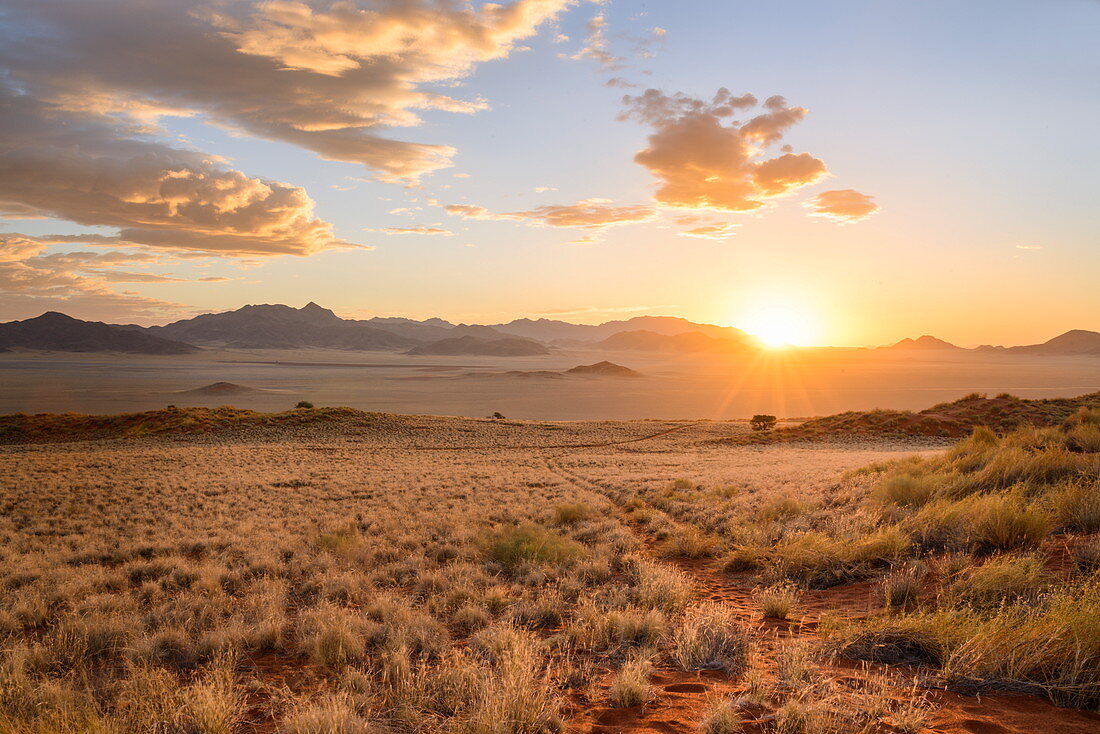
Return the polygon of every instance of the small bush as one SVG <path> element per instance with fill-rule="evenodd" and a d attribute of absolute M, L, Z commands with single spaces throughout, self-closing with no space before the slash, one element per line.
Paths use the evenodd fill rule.
<path fill-rule="evenodd" d="M 759 509 L 758 516 L 760 520 L 769 521 L 779 521 L 794 518 L 805 514 L 808 509 L 805 504 L 790 496 L 784 496 L 770 500 Z"/>
<path fill-rule="evenodd" d="M 1037 547 L 1052 529 L 1054 523 L 1049 514 L 1038 508 L 1025 504 L 1019 497 L 1008 494 L 983 496 L 974 501 L 971 507 L 972 537 L 977 549 L 983 551 L 1008 550 Z"/>
<path fill-rule="evenodd" d="M 360 716 L 345 695 L 326 698 L 303 706 L 294 711 L 284 720 L 281 731 L 287 734 L 367 734 L 375 729 L 364 719 Z"/>
<path fill-rule="evenodd" d="M 511 568 L 525 562 L 557 564 L 580 556 L 583 548 L 575 542 L 535 525 L 523 525 L 499 530 L 489 541 L 489 556 L 503 566 Z"/>
<path fill-rule="evenodd" d="M 555 506 L 553 521 L 557 525 L 572 525 L 588 519 L 593 516 L 594 512 L 589 505 L 582 503 L 562 503 Z"/>
<path fill-rule="evenodd" d="M 884 606 L 891 608 L 908 609 L 915 607 L 919 601 L 923 575 L 918 567 L 908 567 L 891 572 L 882 581 L 880 587 L 880 594 Z"/>
<path fill-rule="evenodd" d="M 674 568 L 642 559 L 634 560 L 631 595 L 636 604 L 646 609 L 654 609 L 672 613 L 678 612 L 687 604 L 691 594 L 690 584 L 683 574 Z"/>
<path fill-rule="evenodd" d="M 314 405 L 311 401 L 302 400 L 295 404 L 295 409 L 314 409 Z"/>
<path fill-rule="evenodd" d="M 745 720 L 740 711 L 739 701 L 727 698 L 714 702 L 709 708 L 701 725 L 704 734 L 738 734 L 744 731 Z"/>
<path fill-rule="evenodd" d="M 1050 494 L 1050 505 L 1059 526 L 1065 529 L 1086 533 L 1094 533 L 1100 531 L 1100 481 L 1090 481 L 1082 479 L 1062 486 Z"/>
<path fill-rule="evenodd" d="M 683 670 L 721 669 L 731 673 L 739 672 L 747 666 L 751 643 L 749 637 L 730 609 L 720 604 L 704 603 L 695 609 L 679 626 L 672 641 L 672 657 Z"/>
<path fill-rule="evenodd" d="M 634 658 L 626 662 L 615 676 L 609 689 L 608 694 L 613 705 L 617 707 L 630 707 L 642 705 L 653 698 L 653 690 L 649 683 L 652 666 L 650 662 L 643 658 Z"/>
<path fill-rule="evenodd" d="M 792 609 L 797 602 L 799 597 L 798 589 L 795 585 L 787 583 L 779 583 L 757 590 L 754 595 L 764 618 L 784 620 L 788 617 Z"/>
<path fill-rule="evenodd" d="M 777 677 L 785 686 L 797 689 L 810 681 L 813 652 L 810 642 L 805 641 L 792 641 L 783 644 L 779 649 L 776 655 L 776 665 Z"/>
<path fill-rule="evenodd" d="M 666 542 L 660 548 L 661 555 L 666 558 L 680 558 L 695 559 L 713 556 L 717 545 L 712 538 L 692 526 L 682 526 L 676 530 Z"/>
<path fill-rule="evenodd" d="M 1100 570 L 1100 541 L 1093 540 L 1077 547 L 1075 551 L 1075 559 L 1077 567 L 1081 570 L 1088 573 L 1092 573 Z"/>
<path fill-rule="evenodd" d="M 1046 576 L 1042 559 L 1035 556 L 1018 556 L 1004 555 L 992 557 L 983 565 L 968 569 L 959 576 L 944 593 L 946 598 L 956 604 L 968 604 L 978 606 L 996 606 L 1006 602 L 1014 602 L 1021 599 L 1034 599 L 1046 585 Z"/>
<path fill-rule="evenodd" d="M 753 431 L 762 432 L 766 432 L 771 430 L 776 426 L 777 420 L 776 416 L 765 414 L 755 414 L 750 420 L 750 427 Z"/>
<path fill-rule="evenodd" d="M 902 507 L 919 507 L 927 503 L 935 494 L 937 487 L 936 478 L 928 476 L 915 476 L 907 474 L 898 474 L 884 478 L 876 487 L 874 491 L 876 496 L 884 503 L 890 503 Z"/>

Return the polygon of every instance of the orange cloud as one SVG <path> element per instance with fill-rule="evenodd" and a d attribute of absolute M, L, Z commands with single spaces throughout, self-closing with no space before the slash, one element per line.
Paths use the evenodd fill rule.
<path fill-rule="evenodd" d="M 86 317 L 97 318 L 152 320 L 181 314 L 183 307 L 174 303 L 128 291 L 117 292 L 110 285 L 121 283 L 181 283 L 190 282 L 217 283 L 233 280 L 224 276 L 181 277 L 170 274 L 117 269 L 126 265 L 141 267 L 164 264 L 179 259 L 179 254 L 113 251 L 103 252 L 67 252 L 42 255 L 46 246 L 85 239 L 96 243 L 98 236 L 49 236 L 41 237 L 12 233 L 0 235 L 0 311 L 10 318 L 34 317 L 46 310 L 78 311 Z"/>
<path fill-rule="evenodd" d="M 115 241 L 168 249 L 201 251 L 229 255 L 306 255 L 334 247 L 350 246 L 333 235 L 331 225 L 313 215 L 314 202 L 302 188 L 250 176 L 212 161 L 208 156 L 171 147 L 142 137 L 140 128 L 115 124 L 60 109 L 0 86 L 0 191 L 0 209 L 12 207 L 82 224 L 120 228 Z"/>
<path fill-rule="evenodd" d="M 469 75 L 478 63 L 503 58 L 570 4 L 570 0 L 531 0 L 473 5 L 442 0 L 406 0 L 373 4 L 366 10 L 352 2 L 327 0 L 277 0 L 231 3 L 149 2 L 145 0 L 18 0 L 9 4 L 0 34 L 0 63 L 16 83 L 36 97 L 85 115 L 128 116 L 148 122 L 164 114 L 202 114 L 208 120 L 237 131 L 301 146 L 326 159 L 364 164 L 386 181 L 412 181 L 424 174 L 450 165 L 455 151 L 449 146 L 395 140 L 386 129 L 420 125 L 419 110 L 431 109 L 470 114 L 487 106 L 482 98 L 458 99 L 423 87 L 455 84 Z"/>
<path fill-rule="evenodd" d="M 558 227 L 597 228 L 645 221 L 653 218 L 656 212 L 652 206 L 640 205 L 615 206 L 605 200 L 599 199 L 588 199 L 569 205 L 548 205 L 525 211 L 507 213 L 508 218 L 528 220 L 547 226 Z"/>
<path fill-rule="evenodd" d="M 654 128 L 647 148 L 636 154 L 635 161 L 647 168 L 660 182 L 655 198 L 658 203 L 668 207 L 709 209 L 740 212 L 756 210 L 764 206 L 768 200 L 820 181 L 828 173 L 824 162 L 806 153 L 785 152 L 775 157 L 766 157 L 767 148 L 780 141 L 787 130 L 806 115 L 805 107 L 788 107 L 783 97 L 772 97 L 763 102 L 764 111 L 743 123 L 730 119 L 737 111 L 750 109 L 759 103 L 753 95 L 734 96 L 723 87 L 709 102 L 679 94 L 670 96 L 651 88 L 641 95 L 623 97 L 628 110 L 625 116 L 640 120 Z"/>
<path fill-rule="evenodd" d="M 473 205 L 448 205 L 443 208 L 449 214 L 473 220 L 507 220 L 522 221 L 541 226 L 595 229 L 650 220 L 655 216 L 655 208 L 648 205 L 633 205 L 617 206 L 605 199 L 586 199 L 567 205 L 547 205 L 528 210 L 502 213 L 493 213 L 484 207 Z"/>
<path fill-rule="evenodd" d="M 454 232 L 443 228 L 422 226 L 416 226 L 412 227 L 396 227 L 384 228 L 377 230 L 389 235 L 405 235 L 409 234 L 424 235 L 453 236 Z"/>
<path fill-rule="evenodd" d="M 715 224 L 704 225 L 680 232 L 679 234 L 683 236 L 715 240 L 724 240 L 736 234 L 737 225 L 732 223 L 713 223 Z"/>
<path fill-rule="evenodd" d="M 823 217 L 842 222 L 851 222 L 858 221 L 870 216 L 878 211 L 880 207 L 875 203 L 873 197 L 851 189 L 825 191 L 816 196 L 806 205 L 811 211 L 811 215 Z"/>

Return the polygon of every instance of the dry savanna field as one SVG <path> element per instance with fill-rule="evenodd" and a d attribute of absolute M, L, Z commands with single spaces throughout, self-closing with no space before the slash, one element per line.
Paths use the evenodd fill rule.
<path fill-rule="evenodd" d="M 702 421 L 537 422 L 387 415 L 340 409 L 303 409 L 275 415 L 225 409 L 181 409 L 125 417 L 11 416 L 0 419 L 0 727 L 5 734 L 454 732 L 466 734 L 538 734 L 554 732 L 970 732 L 1100 732 L 1100 410 L 1060 408 L 1042 427 L 975 429 L 967 438 L 832 430 L 755 439 L 743 423 Z"/>

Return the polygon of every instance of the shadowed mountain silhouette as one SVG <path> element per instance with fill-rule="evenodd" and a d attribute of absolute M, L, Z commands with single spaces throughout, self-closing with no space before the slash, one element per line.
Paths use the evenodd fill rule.
<path fill-rule="evenodd" d="M 620 332 L 643 331 L 669 336 L 674 336 L 689 332 L 701 333 L 711 337 L 755 343 L 754 338 L 740 329 L 692 322 L 681 317 L 641 316 L 625 320 L 610 321 L 597 325 L 586 325 L 542 318 L 535 320 L 525 318 L 492 326 L 498 331 L 548 342 L 558 341 L 587 342 L 600 341 Z"/>
<path fill-rule="evenodd" d="M 1052 356 L 1063 355 L 1100 355 L 1100 332 L 1076 329 L 1068 331 L 1041 344 L 1010 347 L 1005 350 L 1010 353 L 1023 354 L 1048 355 Z"/>
<path fill-rule="evenodd" d="M 416 344 L 417 340 L 361 322 L 342 319 L 331 311 L 312 302 L 300 309 L 282 305 L 248 305 L 234 311 L 203 315 L 162 326 L 147 327 L 146 332 L 195 344 L 241 348 L 322 348 L 364 350 L 385 349 L 396 350 Z"/>
<path fill-rule="evenodd" d="M 883 348 L 888 349 L 911 350 L 956 350 L 961 348 L 948 342 L 929 335 L 924 335 L 916 339 L 906 338 L 894 344 Z"/>
<path fill-rule="evenodd" d="M 47 312 L 36 318 L 0 324 L 0 351 L 9 351 L 13 348 L 75 352 L 116 352 L 136 354 L 183 354 L 198 351 L 194 346 L 176 341 L 125 328 L 102 323 L 79 320 L 58 312 Z"/>

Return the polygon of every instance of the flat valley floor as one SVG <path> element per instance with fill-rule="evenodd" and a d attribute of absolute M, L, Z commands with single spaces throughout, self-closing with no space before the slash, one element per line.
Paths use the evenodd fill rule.
<path fill-rule="evenodd" d="M 943 446 L 900 442 L 850 442 L 739 446 L 715 441 L 745 430 L 743 424 L 703 421 L 518 422 L 393 416 L 383 425 L 332 435 L 321 432 L 258 440 L 241 437 L 154 438 L 0 447 L 0 532 L 6 600 L 0 616 L 8 625 L 55 605 L 132 620 L 134 629 L 119 632 L 130 657 L 189 670 L 211 671 L 216 663 L 171 658 L 163 638 L 173 630 L 216 648 L 216 634 L 244 640 L 269 621 L 277 640 L 246 645 L 228 675 L 241 715 L 226 732 L 306 731 L 317 704 L 374 712 L 400 729 L 447 730 L 449 713 L 415 714 L 401 708 L 390 665 L 397 654 L 459 669 L 503 619 L 515 619 L 537 641 L 572 639 L 571 661 L 532 665 L 521 695 L 538 700 L 551 677 L 547 702 L 570 732 L 695 732 L 720 696 L 754 693 L 744 731 L 773 731 L 777 709 L 798 691 L 780 680 L 777 659 L 799 646 L 818 643 L 818 624 L 826 614 L 862 618 L 881 607 L 870 580 L 804 592 L 787 622 L 762 620 L 749 575 L 722 572 L 717 558 L 665 558 L 653 533 L 625 513 L 661 511 L 634 501 L 670 486 L 735 498 L 747 512 L 784 500 L 825 506 L 841 494 L 865 492 L 868 480 L 849 470 L 914 454 L 933 455 Z M 622 593 L 619 557 L 630 557 L 650 574 L 678 573 L 688 611 L 703 607 L 737 622 L 750 638 L 756 679 L 715 670 L 687 671 L 668 660 L 661 640 L 651 639 L 648 702 L 627 707 L 610 704 L 615 677 L 634 653 L 596 644 L 590 613 L 605 595 Z M 814 657 L 805 660 L 806 687 L 826 687 L 829 706 L 841 711 L 880 707 L 883 724 L 868 731 L 893 731 L 915 698 L 926 704 L 926 730 L 936 732 L 1100 732 L 1100 715 L 1056 706 L 1036 696 L 1004 692 L 969 695 L 942 690 L 934 670 Z M 561 506 L 589 507 L 595 514 L 572 534 L 592 558 L 569 578 L 535 568 L 507 573 L 484 561 L 485 534 L 512 524 L 554 527 Z M 373 626 L 343 659 L 331 660 L 308 626 L 352 627 L 365 617 Z M 681 612 L 652 601 L 653 614 L 672 619 Z M 473 705 L 452 716 L 492 716 Z M 180 685 L 189 692 L 193 673 L 183 672 Z M 458 729 L 482 732 L 475 719 Z"/>
<path fill-rule="evenodd" d="M 1065 397 L 1100 391 L 1100 357 L 1043 357 L 968 352 L 897 352 L 889 350 L 848 350 L 776 351 L 741 357 L 559 349 L 542 357 L 420 357 L 393 353 L 310 350 L 205 350 L 193 355 L 165 356 L 23 352 L 0 354 L 0 414 L 52 412 L 117 413 L 157 409 L 173 403 L 181 407 L 229 405 L 260 411 L 284 411 L 303 399 L 320 406 L 347 406 L 367 411 L 482 417 L 499 412 L 511 418 L 554 420 L 677 418 L 725 420 L 766 413 L 789 419 L 879 408 L 919 410 L 972 393 L 1009 393 L 1026 398 Z M 607 360 L 640 372 L 639 378 L 565 376 L 562 370 Z M 244 387 L 245 391 L 208 394 L 191 392 L 220 381 Z"/>

